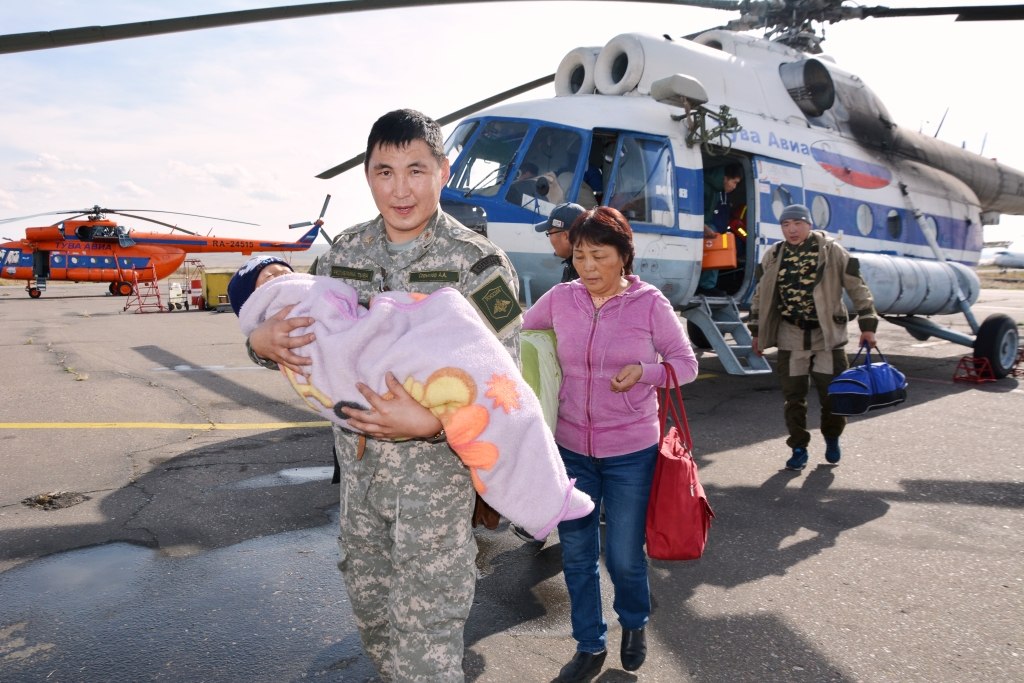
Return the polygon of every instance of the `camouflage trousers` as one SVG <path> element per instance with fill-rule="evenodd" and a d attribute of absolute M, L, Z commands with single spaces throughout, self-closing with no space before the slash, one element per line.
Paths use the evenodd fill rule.
<path fill-rule="evenodd" d="M 456 683 L 464 680 L 462 665 L 464 647 L 463 632 L 475 591 L 477 546 L 470 526 L 475 497 L 467 469 L 445 444 L 433 445 L 422 442 L 392 443 L 368 440 L 362 460 L 356 461 L 348 436 L 337 436 L 341 469 L 340 566 L 365 650 L 385 681 L 428 683 Z"/>
<path fill-rule="evenodd" d="M 830 399 L 827 392 L 828 386 L 833 378 L 848 367 L 848 359 L 844 349 L 813 351 L 802 351 L 778 350 L 778 370 L 784 401 L 784 418 L 789 435 L 786 442 L 790 448 L 809 446 L 811 435 L 807 429 L 808 395 L 810 384 L 814 384 L 820 404 L 820 427 L 822 435 L 827 438 L 837 438 L 845 431 L 846 417 L 832 415 Z"/>

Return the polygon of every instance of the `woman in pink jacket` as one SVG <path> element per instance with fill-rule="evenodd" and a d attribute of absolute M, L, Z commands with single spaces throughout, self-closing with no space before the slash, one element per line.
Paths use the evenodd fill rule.
<path fill-rule="evenodd" d="M 600 507 L 604 506 L 606 526 L 606 564 L 616 592 L 613 605 L 622 628 L 621 659 L 624 670 L 637 671 L 646 657 L 645 629 L 651 610 L 645 551 L 645 518 L 659 440 L 659 419 L 655 387 L 665 385 L 666 372 L 660 361 L 671 363 L 681 384 L 692 381 L 697 375 L 697 361 L 678 316 L 662 292 L 632 274 L 634 251 L 631 226 L 621 212 L 603 205 L 580 214 L 568 232 L 579 279 L 554 286 L 525 313 L 524 329 L 554 329 L 557 339 L 557 353 L 563 373 L 555 438 L 569 476 L 576 479 L 576 487 L 593 497 L 596 509 L 586 517 L 558 524 L 565 578 L 571 601 L 572 632 L 578 648 L 574 658 L 561 669 L 557 682 L 588 681 L 602 668 L 606 655 L 606 626 L 601 607 L 599 565 L 600 549 Z"/>

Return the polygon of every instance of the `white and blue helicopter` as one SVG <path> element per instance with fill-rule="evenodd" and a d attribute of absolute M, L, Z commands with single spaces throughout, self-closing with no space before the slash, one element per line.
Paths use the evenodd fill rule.
<path fill-rule="evenodd" d="M 900 9 L 851 7 L 838 0 L 674 1 L 670 3 L 743 11 L 741 18 L 715 29 L 680 38 L 630 33 L 614 37 L 604 45 L 570 49 L 554 73 L 437 119 L 442 125 L 459 122 L 445 144 L 453 171 L 441 199 L 446 210 L 502 247 L 514 261 L 527 305 L 559 280 L 562 265 L 535 227 L 561 201 L 616 206 L 628 216 L 635 232 L 637 275 L 660 288 L 687 319 L 693 339 L 714 349 L 728 372 L 736 375 L 770 372 L 765 360 L 751 352 L 750 336 L 740 317 L 752 293 L 754 268 L 765 251 L 782 239 L 778 216 L 785 205 L 796 202 L 810 206 L 816 227 L 827 231 L 858 257 L 880 314 L 918 339 L 935 337 L 972 347 L 974 355 L 988 359 L 996 378 L 1008 375 L 1017 360 L 1020 341 L 1016 321 L 997 313 L 978 323 L 971 310 L 981 286 L 972 268 L 981 258 L 983 225 L 996 222 L 1000 214 L 1024 215 L 1024 172 L 897 125 L 868 86 L 823 54 L 813 24 L 868 17 L 956 14 L 960 20 L 1022 19 L 1024 5 Z M 349 0 L 208 15 L 169 20 L 0 37 L 0 53 L 320 14 L 440 4 L 437 0 Z M 736 267 L 719 273 L 720 295 L 697 294 L 704 253 L 704 186 L 707 173 L 737 163 L 744 177 L 733 195 L 743 232 Z M 938 326 L 928 316 L 962 312 L 973 335 Z M 500 102 L 554 81 L 555 97 L 505 104 Z M 359 155 L 317 176 L 328 179 L 363 163 Z M 743 33 L 763 28 L 763 38 Z"/>

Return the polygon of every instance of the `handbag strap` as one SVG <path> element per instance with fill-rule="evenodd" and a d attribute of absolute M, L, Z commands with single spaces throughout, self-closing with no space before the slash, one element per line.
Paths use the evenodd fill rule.
<path fill-rule="evenodd" d="M 665 388 L 660 392 L 659 418 L 660 422 L 660 437 L 659 441 L 663 440 L 668 430 L 667 420 L 669 411 L 671 411 L 673 422 L 681 433 L 685 446 L 692 451 L 693 444 L 692 438 L 687 419 L 681 389 L 674 369 L 670 363 L 663 362 L 667 376 Z"/>
<path fill-rule="evenodd" d="M 851 367 L 855 366 L 863 351 L 865 354 L 865 360 L 864 365 L 869 367 L 872 363 L 871 358 L 872 349 L 867 343 L 863 343 L 859 348 L 857 353 L 851 363 Z M 887 360 L 881 350 L 876 344 L 875 349 L 882 362 L 887 363 Z"/>

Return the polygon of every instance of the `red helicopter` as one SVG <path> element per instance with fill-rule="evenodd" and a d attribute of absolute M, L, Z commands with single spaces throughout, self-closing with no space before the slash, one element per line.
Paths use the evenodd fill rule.
<path fill-rule="evenodd" d="M 1 223 L 54 214 L 74 214 L 70 218 L 46 227 L 28 227 L 24 239 L 0 243 L 0 278 L 26 281 L 26 291 L 31 298 L 39 298 L 50 280 L 82 282 L 108 282 L 111 295 L 130 296 L 139 282 L 153 282 L 166 278 L 180 268 L 188 254 L 220 252 L 248 254 L 265 251 L 304 251 L 309 249 L 321 229 L 323 212 L 317 222 L 295 224 L 291 227 L 314 226 L 295 242 L 270 241 L 259 239 L 204 236 L 155 219 L 131 214 L 125 211 L 150 211 L 135 209 L 122 210 L 101 208 L 97 205 L 85 210 L 59 211 L 2 220 Z M 141 232 L 126 228 L 107 218 L 107 214 L 119 215 L 159 224 L 183 234 Z M 152 211 L 208 218 L 214 217 L 166 211 Z"/>

